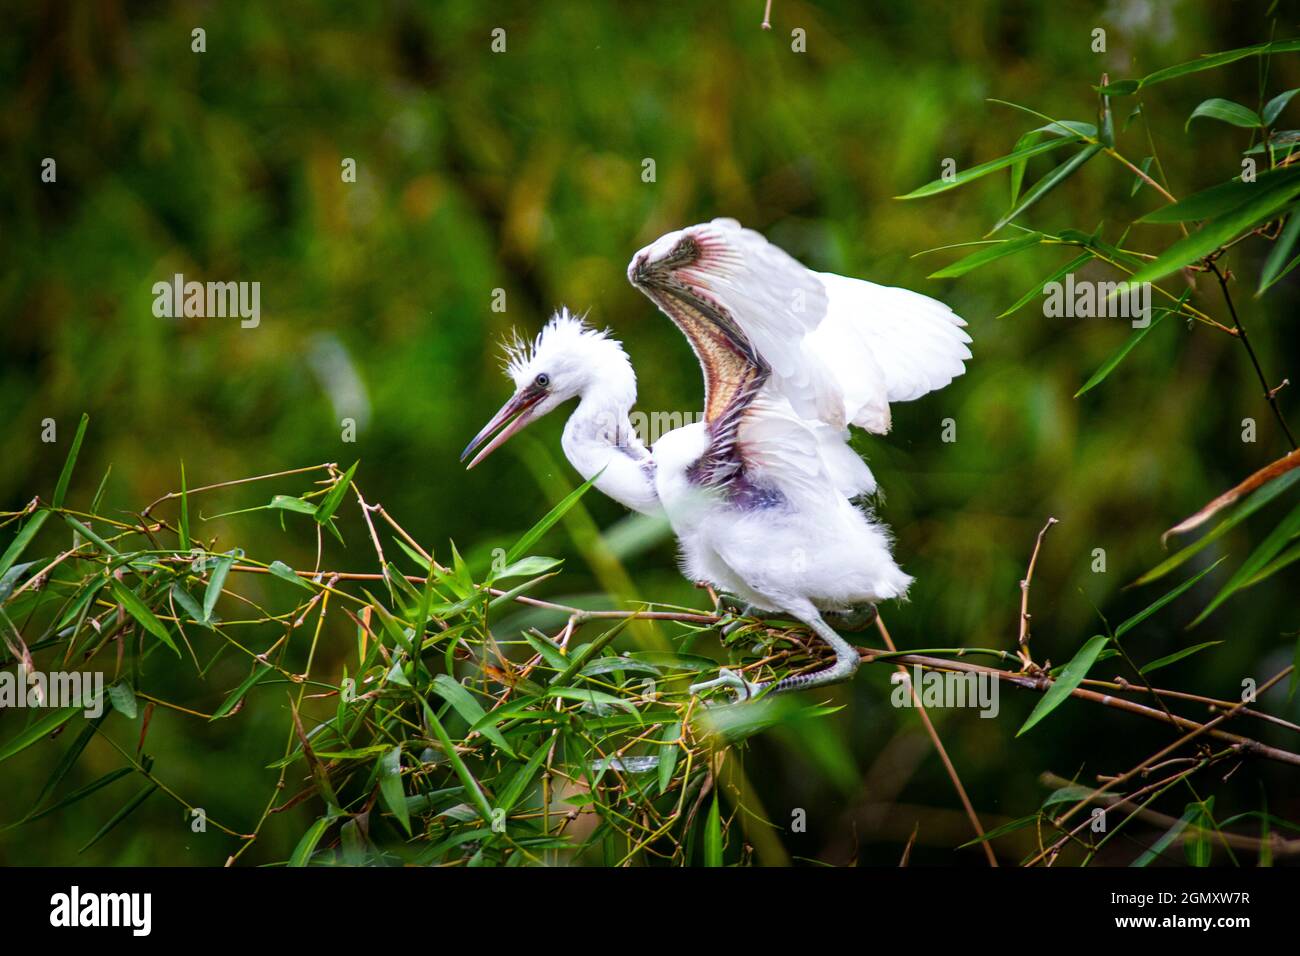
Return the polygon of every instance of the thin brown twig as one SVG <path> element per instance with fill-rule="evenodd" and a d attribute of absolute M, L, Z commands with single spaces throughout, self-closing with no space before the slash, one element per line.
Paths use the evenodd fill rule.
<path fill-rule="evenodd" d="M 960 800 L 984 851 L 990 867 L 998 868 L 997 859 L 988 841 L 983 839 L 985 832 L 954 765 L 951 760 L 915 687 L 911 686 L 906 667 L 901 661 L 897 668 L 909 682 L 909 688 L 917 711 L 955 788 Z M 883 640 L 891 652 L 897 652 L 882 617 L 877 614 L 876 623 Z"/>
<path fill-rule="evenodd" d="M 1054 516 L 1050 516 L 1038 534 L 1033 549 L 1025 578 L 1020 581 L 1021 598 L 1017 652 L 1026 670 L 1030 670 L 1035 666 L 1028 650 L 1028 644 L 1030 636 L 1029 626 L 1030 616 L 1028 609 L 1029 592 L 1035 567 L 1045 534 L 1051 526 L 1059 521 Z"/>

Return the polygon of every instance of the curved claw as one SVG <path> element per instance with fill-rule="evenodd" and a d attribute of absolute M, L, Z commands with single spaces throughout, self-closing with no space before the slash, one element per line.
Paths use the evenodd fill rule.
<path fill-rule="evenodd" d="M 737 693 L 732 703 L 736 703 L 754 698 L 765 685 L 747 681 L 734 672 L 727 668 L 720 668 L 718 677 L 712 680 L 691 685 L 688 690 L 693 696 L 705 690 L 721 686 L 731 687 Z"/>

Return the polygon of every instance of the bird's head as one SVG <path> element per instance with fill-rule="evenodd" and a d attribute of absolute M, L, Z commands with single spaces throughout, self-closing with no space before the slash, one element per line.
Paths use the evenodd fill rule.
<path fill-rule="evenodd" d="M 623 347 L 605 331 L 592 328 L 582 319 L 563 308 L 555 313 L 533 341 L 529 343 L 517 336 L 505 346 L 506 357 L 505 372 L 515 386 L 515 393 L 469 444 L 461 455 L 462 461 L 487 441 L 466 468 L 472 468 L 521 430 L 567 401 L 598 387 L 608 393 L 612 401 L 630 406 L 635 398 L 635 377 Z"/>

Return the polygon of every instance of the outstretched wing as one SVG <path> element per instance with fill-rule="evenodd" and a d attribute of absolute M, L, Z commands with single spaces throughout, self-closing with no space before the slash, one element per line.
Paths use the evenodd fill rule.
<path fill-rule="evenodd" d="M 829 273 L 819 273 L 828 295 L 828 315 L 803 344 L 834 377 L 843 392 L 847 420 L 873 431 L 888 431 L 888 403 L 914 400 L 944 386 L 965 372 L 964 362 L 972 357 L 964 321 L 943 303 L 907 289 L 882 286 L 870 282 Z"/>
<path fill-rule="evenodd" d="M 705 418 L 710 434 L 710 446 L 696 467 L 696 479 L 709 486 L 726 484 L 740 474 L 742 467 L 737 442 L 738 432 L 746 411 L 769 377 L 770 368 L 757 352 L 746 335 L 727 314 L 716 309 L 713 303 L 682 281 L 671 266 L 648 266 L 649 259 L 634 259 L 628 275 L 635 286 L 647 295 L 674 323 L 688 340 L 701 366 L 705 390 Z M 679 251 L 684 258 L 694 254 L 689 243 Z"/>
<path fill-rule="evenodd" d="M 707 300 L 751 341 L 755 352 L 772 368 L 772 385 L 801 416 L 840 428 L 852 423 L 878 433 L 889 430 L 889 403 L 911 400 L 943 386 L 964 371 L 964 361 L 970 358 L 965 323 L 943 303 L 910 291 L 828 273 L 813 272 L 759 234 L 730 219 L 719 219 L 666 235 L 642 252 L 651 260 L 672 261 L 671 251 L 689 242 L 695 258 L 679 254 L 673 268 L 678 280 L 696 295 Z"/>

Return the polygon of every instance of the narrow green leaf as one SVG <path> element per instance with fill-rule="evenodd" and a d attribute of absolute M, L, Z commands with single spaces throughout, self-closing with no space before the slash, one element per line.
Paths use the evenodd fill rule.
<path fill-rule="evenodd" d="M 1300 176 L 1291 176 L 1272 187 L 1264 188 L 1253 198 L 1236 208 L 1205 223 L 1201 229 L 1178 241 L 1132 277 L 1131 282 L 1153 282 L 1190 264 L 1217 250 L 1227 242 L 1273 216 L 1288 205 L 1300 192 Z"/>
<path fill-rule="evenodd" d="M 451 705 L 454 710 L 472 727 L 477 726 L 485 715 L 485 710 L 469 691 L 447 674 L 439 674 L 434 678 L 432 689 Z M 483 726 L 481 730 L 482 735 L 489 740 L 500 750 L 512 758 L 518 756 L 495 725 L 488 724 Z"/>
<path fill-rule="evenodd" d="M 1237 570 L 1205 609 L 1190 623 L 1189 628 L 1200 624 L 1234 593 L 1238 590 L 1283 549 L 1293 536 L 1300 532 L 1300 504 L 1277 525 Z"/>
<path fill-rule="evenodd" d="M 984 247 L 931 274 L 928 278 L 950 278 L 959 277 L 999 259 L 1015 254 L 1029 248 L 1040 244 L 1044 234 L 1031 232 L 1017 238 Z"/>
<path fill-rule="evenodd" d="M 542 744 L 529 759 L 511 778 L 508 784 L 502 789 L 498 809 L 508 815 L 521 797 L 546 758 L 551 749 L 550 744 Z"/>
<path fill-rule="evenodd" d="M 1174 588 L 1137 614 L 1121 623 L 1115 630 L 1115 637 L 1121 637 L 1186 592 L 1215 569 L 1227 556 L 1219 559 L 1186 581 Z"/>
<path fill-rule="evenodd" d="M 1103 149 L 1102 144 L 1094 143 L 1085 147 L 1069 159 L 1055 168 L 1035 184 L 1020 200 L 1017 204 L 998 221 L 990 232 L 994 233 L 1016 218 L 1043 198 L 1073 174 L 1094 156 Z"/>
<path fill-rule="evenodd" d="M 705 824 L 703 849 L 705 867 L 723 867 L 722 836 L 718 793 L 715 787 Z"/>
<path fill-rule="evenodd" d="M 1202 812 L 1200 804 L 1192 804 L 1187 807 L 1182 817 L 1174 824 L 1148 849 L 1141 854 L 1130 866 L 1142 869 L 1160 856 L 1163 852 L 1184 830 L 1192 820 L 1198 818 Z"/>
<path fill-rule="evenodd" d="M 32 815 L 26 822 L 34 822 L 69 806 L 73 805 L 118 780 L 136 773 L 134 767 L 122 767 L 108 773 L 62 798 L 47 808 Z"/>
<path fill-rule="evenodd" d="M 1021 736 L 1043 719 L 1067 699 L 1083 680 L 1109 639 L 1103 635 L 1097 635 L 1088 640 L 1064 668 L 1060 676 L 1046 692 L 1017 733 L 1017 737 Z"/>
<path fill-rule="evenodd" d="M 78 850 L 78 854 L 83 853 L 98 842 L 147 800 L 158 788 L 158 784 L 150 783 L 113 815 L 96 833 L 91 839 Z"/>
<path fill-rule="evenodd" d="M 315 517 L 318 522 L 325 523 L 332 517 L 337 510 L 350 484 L 359 464 L 359 460 L 353 463 L 321 500 L 315 511 Z"/>
<path fill-rule="evenodd" d="M 0 763 L 21 752 L 56 730 L 75 715 L 85 709 L 81 706 L 71 706 L 52 711 L 20 732 L 6 744 L 0 746 Z"/>
<path fill-rule="evenodd" d="M 584 482 L 566 496 L 512 546 L 507 553 L 506 560 L 508 564 L 517 561 L 529 551 L 535 543 L 581 499 L 603 472 L 603 470 Z"/>
<path fill-rule="evenodd" d="M 1300 236 L 1300 210 L 1293 206 L 1290 215 L 1282 231 L 1274 243 L 1261 271 L 1257 295 L 1261 294 L 1295 266 L 1295 260 L 1287 261 Z"/>
<path fill-rule="evenodd" d="M 291 582 L 299 587 L 312 592 L 315 590 L 308 580 L 298 574 L 288 565 L 282 561 L 276 560 L 269 565 L 268 569 L 271 574 L 283 580 Z"/>
<path fill-rule="evenodd" d="M 670 784 L 680 752 L 680 748 L 676 743 L 681 740 L 682 724 L 679 720 L 665 727 L 660 739 L 664 742 L 659 752 L 661 757 L 658 767 L 658 787 L 661 794 L 666 792 Z"/>
<path fill-rule="evenodd" d="M 1252 110 L 1240 104 L 1221 98 L 1210 98 L 1200 103 L 1189 117 L 1185 125 L 1185 131 L 1190 128 L 1190 124 L 1195 118 L 1202 117 L 1214 119 L 1242 128 L 1255 128 L 1264 125 L 1259 115 Z"/>
<path fill-rule="evenodd" d="M 1179 650 L 1149 663 L 1140 668 L 1140 673 L 1144 675 L 1167 666 L 1209 647 L 1224 643 L 1220 641 L 1210 641 Z"/>
<path fill-rule="evenodd" d="M 584 688 L 560 687 L 548 687 L 545 696 L 561 698 L 594 705 L 604 705 L 619 708 L 633 714 L 637 713 L 633 705 L 628 701 L 603 692 Z"/>
<path fill-rule="evenodd" d="M 210 722 L 223 718 L 230 714 L 251 688 L 261 680 L 272 669 L 270 665 L 264 664 L 254 667 L 247 677 L 226 698 L 209 719 Z"/>
<path fill-rule="evenodd" d="M 51 513 L 45 510 L 41 510 L 34 513 L 20 529 L 12 542 L 0 558 L 0 579 L 5 575 L 20 556 Z"/>
<path fill-rule="evenodd" d="M 1156 310 L 1156 317 L 1146 326 L 1137 330 L 1125 340 L 1124 345 L 1104 363 L 1097 370 L 1074 394 L 1073 398 L 1078 398 L 1098 385 L 1108 377 L 1111 373 L 1150 331 L 1156 327 L 1170 311 L 1166 309 Z"/>
<path fill-rule="evenodd" d="M 295 848 L 288 862 L 289 867 L 302 867 L 307 866 L 317 846 L 334 818 L 330 816 L 322 816 L 304 834 Z"/>
<path fill-rule="evenodd" d="M 502 580 L 506 578 L 532 576 L 542 574 L 555 568 L 562 564 L 562 559 L 538 556 L 530 556 L 508 565 L 493 575 L 493 580 Z"/>
<path fill-rule="evenodd" d="M 1156 71 L 1140 79 L 1118 81 L 1106 87 L 1106 92 L 1111 95 L 1129 95 L 1152 85 L 1228 64 L 1248 57 L 1300 51 L 1300 39 L 1288 39 L 1239 48 L 1206 56 Z"/>
<path fill-rule="evenodd" d="M 51 502 L 53 508 L 59 508 L 63 505 L 76 462 L 89 421 L 88 414 L 83 413 L 80 419 L 79 424 L 56 486 Z"/>
<path fill-rule="evenodd" d="M 1039 819 L 1039 814 L 1035 813 L 1013 820 L 987 831 L 981 836 L 961 844 L 957 849 L 963 849 L 981 844 L 1006 834 L 1023 828 L 1032 824 Z"/>
<path fill-rule="evenodd" d="M 1277 188 L 1282 188 L 1300 178 L 1300 170 L 1283 169 L 1262 173 L 1254 181 L 1246 182 L 1237 178 L 1206 188 L 1180 200 L 1161 207 L 1141 217 L 1137 222 L 1146 223 L 1176 223 L 1207 219 L 1227 213 L 1239 208 L 1247 202 L 1258 197 L 1264 192 Z"/>
<path fill-rule="evenodd" d="M 301 498 L 285 495 L 275 495 L 269 504 L 263 508 L 247 509 L 251 510 L 262 510 L 266 509 L 283 510 L 313 515 L 317 513 L 317 506 Z M 237 514 L 242 512 L 234 512 L 231 514 Z"/>
<path fill-rule="evenodd" d="M 569 659 L 558 646 L 543 635 L 528 631 L 521 634 L 524 639 L 546 662 L 549 666 L 561 673 L 568 667 Z"/>
<path fill-rule="evenodd" d="M 1146 182 L 1143 176 L 1135 175 L 1133 184 L 1130 191 L 1130 198 L 1134 197 Z M 1154 158 L 1153 156 L 1147 156 L 1139 163 L 1139 168 L 1143 174 L 1148 174 Z"/>
<path fill-rule="evenodd" d="M 180 582 L 175 582 L 169 591 L 173 601 L 181 607 L 179 608 L 196 623 L 211 630 L 213 625 L 204 619 L 203 611 L 199 604 Z"/>
<path fill-rule="evenodd" d="M 1291 89 L 1275 96 L 1264 107 L 1261 114 L 1263 125 L 1271 127 L 1278 116 L 1300 89 Z"/>
<path fill-rule="evenodd" d="M 1281 493 L 1300 481 L 1300 470 L 1290 472 L 1256 490 L 1227 517 L 1211 531 L 1174 554 L 1136 580 L 1131 586 L 1143 585 L 1154 581 L 1180 566 L 1211 543 L 1222 537 L 1230 530 L 1269 503 Z"/>
<path fill-rule="evenodd" d="M 1033 286 L 1013 304 L 996 317 L 1000 319 L 1012 314 L 1043 294 L 1045 285 L 1058 281 L 1066 275 L 1088 263 L 1092 258 L 1092 253 L 1085 252 L 1068 262 Z"/>
<path fill-rule="evenodd" d="M 166 628 L 139 596 L 115 578 L 110 580 L 109 584 L 115 598 L 147 631 L 156 637 L 179 657 L 180 652 Z"/>
<path fill-rule="evenodd" d="M 401 745 L 392 747 L 378 762 L 380 795 L 382 802 L 398 820 L 409 836 L 411 832 L 409 813 L 401 773 Z"/>
<path fill-rule="evenodd" d="M 426 700 L 420 699 L 428 723 L 442 747 L 444 752 L 474 805 L 484 820 L 491 826 L 493 822 L 493 810 L 477 781 L 461 757 L 449 735 Z"/>
<path fill-rule="evenodd" d="M 1028 158 L 1022 158 L 1013 163 L 1010 168 L 1010 183 L 1011 189 L 1010 202 L 1014 204 L 1019 196 L 1028 162 Z M 1030 130 L 1020 137 L 1013 148 L 1013 154 L 1022 152 L 1037 142 L 1041 138 L 1042 130 Z"/>
<path fill-rule="evenodd" d="M 950 180 L 941 178 L 895 198 L 905 200 L 920 198 L 947 191 L 999 170 L 1023 161 L 1034 156 L 1049 152 L 1069 143 L 1078 141 L 1076 137 L 1049 140 L 1020 149 L 999 158 L 956 173 Z"/>
<path fill-rule="evenodd" d="M 212 615 L 230 569 L 235 559 L 235 552 L 230 552 L 216 559 L 205 591 L 203 603 L 203 622 L 212 623 Z"/>
<path fill-rule="evenodd" d="M 107 554 L 116 556 L 120 552 L 86 525 L 70 515 L 65 513 L 63 517 L 66 523 L 82 536 L 96 545 Z"/>

